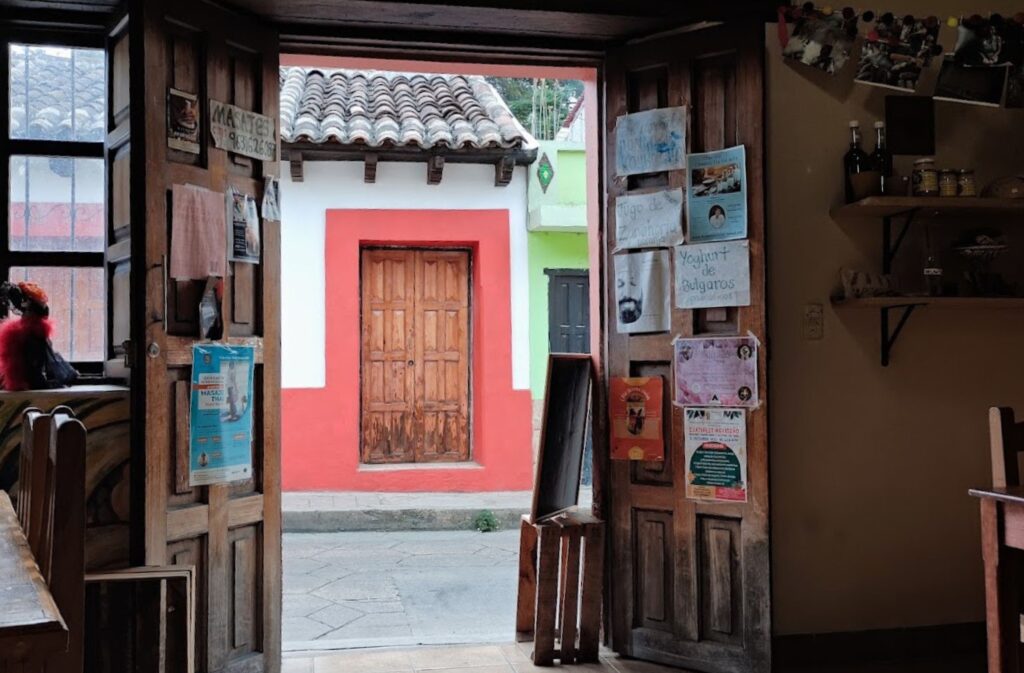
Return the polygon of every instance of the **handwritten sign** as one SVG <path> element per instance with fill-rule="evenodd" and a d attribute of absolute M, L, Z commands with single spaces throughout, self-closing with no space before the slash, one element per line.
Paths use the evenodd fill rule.
<path fill-rule="evenodd" d="M 210 130 L 216 147 L 245 156 L 261 160 L 274 161 L 277 148 L 275 123 L 272 118 L 225 103 L 210 99 Z"/>
<path fill-rule="evenodd" d="M 749 241 L 742 241 L 676 246 L 675 251 L 675 304 L 677 308 L 688 309 L 716 307 L 750 306 Z"/>
<path fill-rule="evenodd" d="M 657 247 L 670 247 L 683 243 L 683 233 L 681 224 L 683 200 L 683 189 L 676 189 L 645 194 L 619 196 L 615 203 L 616 229 L 616 250 L 636 248 Z"/>
<path fill-rule="evenodd" d="M 646 111 L 618 117 L 616 124 L 616 174 L 620 176 L 684 169 L 686 164 L 686 112 L 684 107 L 673 107 Z"/>

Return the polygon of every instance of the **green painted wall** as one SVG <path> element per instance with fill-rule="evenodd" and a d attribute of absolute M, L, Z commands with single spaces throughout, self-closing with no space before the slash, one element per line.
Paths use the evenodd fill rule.
<path fill-rule="evenodd" d="M 543 398 L 546 375 L 548 350 L 548 280 L 544 269 L 584 269 L 589 267 L 588 256 L 587 233 L 530 232 L 528 236 L 530 329 L 530 355 L 531 391 L 534 400 Z"/>

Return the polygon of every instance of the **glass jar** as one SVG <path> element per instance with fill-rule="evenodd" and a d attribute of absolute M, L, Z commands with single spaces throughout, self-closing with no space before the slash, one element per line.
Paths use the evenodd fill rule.
<path fill-rule="evenodd" d="M 977 195 L 974 169 L 961 169 L 958 174 L 957 179 L 958 184 L 957 195 L 963 197 L 973 197 Z"/>
<path fill-rule="evenodd" d="M 939 195 L 943 197 L 956 197 L 958 194 L 958 172 L 952 169 L 944 169 L 939 172 Z"/>
<path fill-rule="evenodd" d="M 912 182 L 912 192 L 914 196 L 935 196 L 939 194 L 939 178 L 934 159 L 929 157 L 916 160 L 913 165 Z"/>

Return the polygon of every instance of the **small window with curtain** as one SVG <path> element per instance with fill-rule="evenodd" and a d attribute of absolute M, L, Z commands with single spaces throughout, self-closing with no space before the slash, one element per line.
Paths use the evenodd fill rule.
<path fill-rule="evenodd" d="M 106 357 L 106 275 L 103 264 L 106 241 L 106 191 L 103 153 L 106 123 L 106 55 L 103 49 L 80 46 L 10 42 L 3 45 L 9 73 L 4 94 L 9 120 L 0 143 L 0 176 L 6 178 L 0 197 L 4 200 L 0 225 L 0 278 L 14 282 L 30 281 L 39 285 L 49 296 L 50 317 L 54 325 L 53 347 L 84 374 L 99 374 Z"/>

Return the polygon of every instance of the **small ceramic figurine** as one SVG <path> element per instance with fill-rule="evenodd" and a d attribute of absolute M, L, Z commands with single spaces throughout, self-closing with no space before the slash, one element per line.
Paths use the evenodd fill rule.
<path fill-rule="evenodd" d="M 50 338 L 53 332 L 53 325 L 49 317 L 48 296 L 38 285 L 29 282 L 5 283 L 0 284 L 0 324 L 0 389 L 11 391 L 60 388 L 72 384 L 79 374 L 53 349 Z M 16 317 L 6 317 L 10 311 L 20 315 Z"/>

